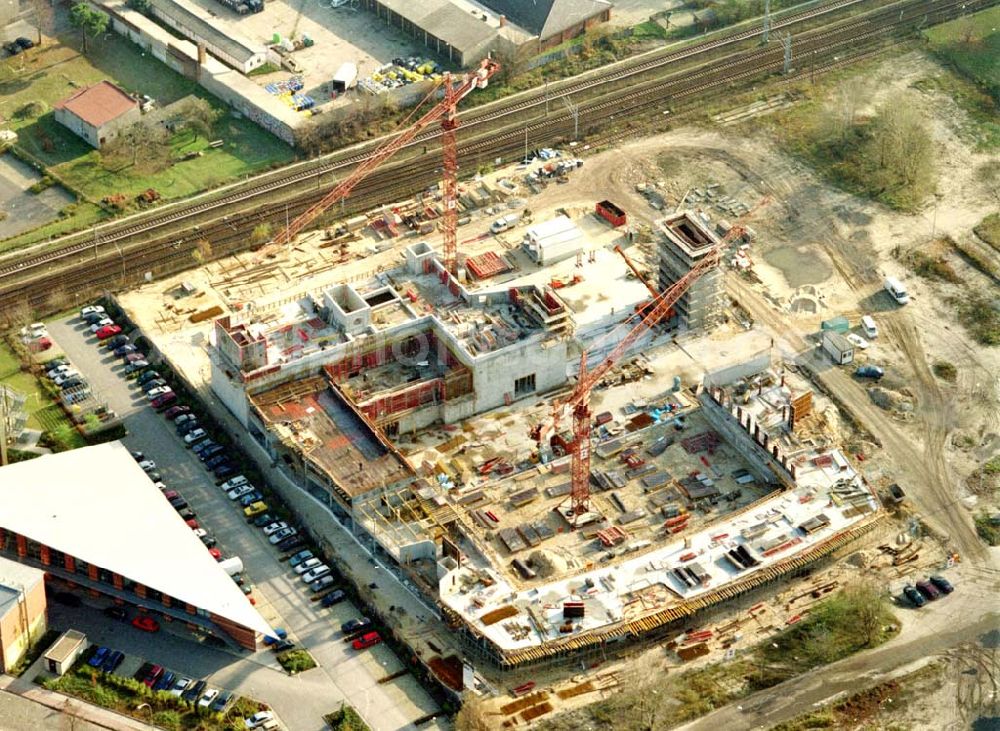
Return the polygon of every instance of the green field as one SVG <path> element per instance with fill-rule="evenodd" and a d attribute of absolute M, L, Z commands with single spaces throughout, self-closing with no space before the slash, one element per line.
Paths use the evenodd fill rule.
<path fill-rule="evenodd" d="M 101 214 L 93 205 L 109 195 L 124 194 L 130 199 L 148 188 L 154 188 L 164 200 L 181 198 L 290 160 L 295 154 L 293 149 L 250 121 L 234 117 L 226 106 L 192 81 L 176 73 L 126 39 L 111 32 L 92 42 L 87 56 L 80 53 L 77 34 L 62 36 L 0 64 L 0 114 L 19 136 L 18 147 L 30 157 L 36 159 L 84 199 L 82 203 L 61 220 L 49 224 L 41 230 L 7 242 L 24 243 L 95 223 Z M 205 99 L 222 114 L 212 130 L 212 138 L 223 140 L 223 146 L 212 150 L 205 139 L 182 130 L 170 140 L 170 157 L 151 169 L 140 156 L 134 167 L 129 160 L 110 161 L 53 120 L 52 106 L 76 90 L 104 79 L 112 80 L 128 92 L 150 95 L 161 107 L 190 95 Z M 201 151 L 203 156 L 180 162 L 180 155 Z"/>
<path fill-rule="evenodd" d="M 1000 99 L 1000 5 L 989 9 L 930 29 L 924 33 L 935 52 L 965 75 L 991 92 L 996 99 Z"/>

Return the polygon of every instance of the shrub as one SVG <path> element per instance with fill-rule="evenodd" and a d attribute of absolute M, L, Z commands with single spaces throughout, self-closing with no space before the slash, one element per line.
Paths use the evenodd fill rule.
<path fill-rule="evenodd" d="M 937 361 L 932 367 L 934 373 L 941 379 L 951 383 L 955 382 L 957 378 L 957 369 L 951 362 Z"/>

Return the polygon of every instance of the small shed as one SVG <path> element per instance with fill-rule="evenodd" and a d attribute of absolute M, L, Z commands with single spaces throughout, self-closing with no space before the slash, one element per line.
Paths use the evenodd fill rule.
<path fill-rule="evenodd" d="M 584 237 L 582 232 L 570 218 L 564 215 L 560 215 L 546 222 L 533 226 L 527 230 L 522 245 L 525 251 L 533 261 L 540 265 L 548 265 L 575 255 L 583 249 Z"/>
<path fill-rule="evenodd" d="M 48 671 L 57 675 L 64 675 L 73 665 L 76 660 L 87 646 L 87 637 L 82 633 L 73 629 L 65 631 L 44 655 L 44 659 Z"/>
<path fill-rule="evenodd" d="M 839 333 L 831 330 L 825 330 L 822 335 L 822 347 L 830 356 L 834 363 L 842 365 L 852 363 L 854 354 L 854 346 L 848 339 Z"/>

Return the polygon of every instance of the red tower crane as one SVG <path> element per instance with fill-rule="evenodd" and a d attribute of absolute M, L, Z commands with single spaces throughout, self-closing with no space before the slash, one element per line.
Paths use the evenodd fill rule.
<path fill-rule="evenodd" d="M 358 184 L 382 164 L 410 142 L 430 124 L 440 120 L 442 126 L 444 215 L 444 258 L 446 267 L 454 273 L 457 262 L 457 154 L 455 131 L 458 125 L 456 105 L 475 89 L 486 87 L 490 78 L 498 71 L 499 63 L 489 58 L 482 61 L 477 69 L 464 75 L 456 87 L 449 72 L 444 75 L 444 98 L 401 133 L 386 141 L 320 200 L 311 206 L 282 229 L 260 253 L 263 254 L 288 243 L 302 230 L 338 201 L 347 197 Z"/>
<path fill-rule="evenodd" d="M 589 401 L 591 390 L 618 362 L 635 342 L 657 323 L 664 319 L 685 291 L 699 278 L 717 265 L 726 246 L 744 233 L 746 221 L 769 199 L 765 198 L 740 218 L 721 241 L 704 255 L 685 275 L 666 290 L 658 294 L 644 278 L 639 277 L 655 295 L 652 303 L 643 310 L 639 320 L 600 364 L 588 371 L 586 350 L 582 352 L 577 383 L 570 395 L 556 401 L 554 408 L 555 421 L 565 406 L 572 410 L 573 436 L 570 447 L 571 461 L 571 482 L 569 522 L 575 526 L 580 516 L 589 511 L 591 450 L 591 413 Z"/>

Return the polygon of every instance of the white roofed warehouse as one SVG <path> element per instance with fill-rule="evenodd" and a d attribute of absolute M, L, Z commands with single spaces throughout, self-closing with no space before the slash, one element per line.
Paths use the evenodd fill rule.
<path fill-rule="evenodd" d="M 165 622 L 185 622 L 190 628 L 218 636 L 225 635 L 241 647 L 255 651 L 258 638 L 273 631 L 180 516 L 165 499 L 121 443 L 110 442 L 0 467 L 0 556 L 46 571 L 47 579 L 61 581 L 76 589 L 85 589 L 94 597 L 103 596 L 120 605 L 128 604 Z"/>

